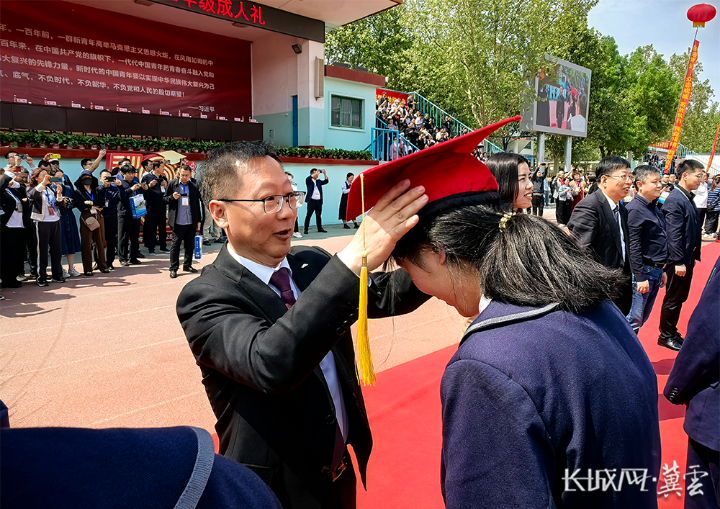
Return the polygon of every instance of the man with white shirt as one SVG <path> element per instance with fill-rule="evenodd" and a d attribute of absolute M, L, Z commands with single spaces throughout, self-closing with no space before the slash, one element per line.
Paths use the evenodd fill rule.
<path fill-rule="evenodd" d="M 315 213 L 317 228 L 319 233 L 326 233 L 322 226 L 322 219 L 321 219 L 323 199 L 323 186 L 329 183 L 326 170 L 321 170 L 324 176 L 324 180 L 319 180 L 320 170 L 314 168 L 310 170 L 310 176 L 306 177 L 307 194 L 306 196 L 307 210 L 304 226 L 304 234 L 307 235 L 310 222 L 313 213 Z"/>
<path fill-rule="evenodd" d="M 627 278 L 621 294 L 614 302 L 625 316 L 631 310 L 632 294 L 631 269 L 629 259 L 628 213 L 622 200 L 628 195 L 634 179 L 628 161 L 620 157 L 611 156 L 602 159 L 596 169 L 596 176 L 599 192 L 595 192 L 582 200 L 577 204 L 567 225 L 568 229 L 574 234 L 583 248 L 597 261 L 611 269 L 621 269 Z"/>
<path fill-rule="evenodd" d="M 336 257 L 319 248 L 290 245 L 299 201 L 272 147 L 263 141 L 228 144 L 212 152 L 205 166 L 201 192 L 216 223 L 227 232 L 228 241 L 212 264 L 204 268 L 201 275 L 186 285 L 178 298 L 177 313 L 202 374 L 203 383 L 216 416 L 220 453 L 250 468 L 270 486 L 286 509 L 355 508 L 356 477 L 346 446 L 351 444 L 364 482 L 372 441 L 361 390 L 356 377 L 351 325 L 357 318 L 363 244 L 359 232 Z M 369 271 L 381 266 L 393 250 L 396 241 L 417 222 L 416 212 L 428 201 L 422 187 L 409 190 L 410 182 L 405 180 L 393 188 L 367 215 L 365 227 Z M 369 317 L 378 317 L 411 312 L 428 299 L 412 283 L 405 270 L 372 274 L 369 290 Z"/>
<path fill-rule="evenodd" d="M 22 162 L 26 162 L 30 171 L 34 170 L 36 167 L 34 163 L 32 158 L 28 154 L 22 157 L 15 151 L 11 150 L 11 151 L 6 152 L 5 157 L 6 161 L 6 165 L 4 168 L 4 172 L 14 173 L 19 172 L 21 168 Z"/>

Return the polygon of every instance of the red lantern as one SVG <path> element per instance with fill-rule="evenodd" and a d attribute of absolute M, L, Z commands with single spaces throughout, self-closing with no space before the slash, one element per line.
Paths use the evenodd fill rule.
<path fill-rule="evenodd" d="M 687 13 L 688 19 L 693 22 L 693 27 L 704 27 L 705 23 L 713 19 L 716 14 L 716 10 L 714 6 L 707 4 L 699 4 L 690 8 Z"/>

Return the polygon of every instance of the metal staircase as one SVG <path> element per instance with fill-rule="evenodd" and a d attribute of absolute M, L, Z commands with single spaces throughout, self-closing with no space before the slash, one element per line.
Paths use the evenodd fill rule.
<path fill-rule="evenodd" d="M 396 130 L 389 130 L 386 123 L 376 117 L 376 124 L 371 133 L 371 143 L 366 149 L 372 152 L 373 159 L 383 161 L 390 161 L 419 150 L 416 146 L 409 142 L 405 137 Z M 450 125 L 448 132 L 454 137 L 476 130 L 463 123 L 435 104 L 416 92 L 411 92 L 407 94 L 412 97 L 415 103 L 415 111 L 420 111 L 424 117 L 426 113 L 432 118 L 434 126 L 442 126 L 444 121 L 449 117 Z M 491 155 L 503 151 L 502 149 L 488 140 L 484 140 L 482 144 L 484 151 Z M 392 92 L 390 89 L 382 89 Z"/>

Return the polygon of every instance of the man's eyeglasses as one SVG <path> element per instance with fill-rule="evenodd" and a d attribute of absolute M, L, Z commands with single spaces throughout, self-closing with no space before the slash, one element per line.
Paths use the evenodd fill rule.
<path fill-rule="evenodd" d="M 268 196 L 262 199 L 220 199 L 216 201 L 229 202 L 262 202 L 265 214 L 277 214 L 281 209 L 284 201 L 286 200 L 291 210 L 296 210 L 301 194 L 300 192 L 293 192 L 286 195 L 274 195 Z"/>
<path fill-rule="evenodd" d="M 624 175 L 607 175 L 608 178 L 613 178 L 626 181 L 634 181 L 634 176 L 631 174 L 628 174 Z"/>

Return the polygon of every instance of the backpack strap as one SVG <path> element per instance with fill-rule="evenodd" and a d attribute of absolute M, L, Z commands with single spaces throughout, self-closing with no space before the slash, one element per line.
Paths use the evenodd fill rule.
<path fill-rule="evenodd" d="M 183 492 L 180 496 L 175 506 L 175 509 L 195 509 L 203 493 L 211 473 L 214 461 L 215 452 L 214 443 L 211 436 L 206 430 L 193 427 L 190 427 L 197 437 L 197 444 L 198 446 L 196 459 L 191 475 Z"/>

